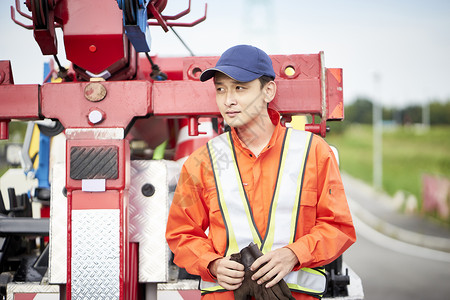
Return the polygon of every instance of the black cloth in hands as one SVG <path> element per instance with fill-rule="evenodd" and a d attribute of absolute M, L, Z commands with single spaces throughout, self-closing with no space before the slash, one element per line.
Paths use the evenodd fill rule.
<path fill-rule="evenodd" d="M 252 275 L 258 270 L 251 272 L 250 267 L 257 258 L 263 255 L 263 254 L 255 243 L 251 243 L 239 252 L 231 255 L 231 260 L 241 263 L 245 269 L 244 281 L 240 287 L 234 291 L 235 300 L 247 300 L 252 296 L 257 300 L 268 300 L 281 299 L 279 300 L 295 299 L 292 295 L 286 283 L 283 279 L 271 288 L 266 288 L 264 284 L 258 286 L 257 282 L 251 279 Z"/>

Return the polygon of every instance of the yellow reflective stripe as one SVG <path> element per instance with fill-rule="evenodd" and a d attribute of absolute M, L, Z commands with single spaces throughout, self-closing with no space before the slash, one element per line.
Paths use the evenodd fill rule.
<path fill-rule="evenodd" d="M 265 254 L 271 251 L 274 241 L 275 236 L 274 234 L 275 230 L 275 226 L 274 222 L 275 222 L 276 209 L 278 204 L 279 194 L 281 184 L 278 184 L 281 182 L 281 178 L 278 178 L 276 185 L 276 189 L 274 194 L 270 214 L 269 212 L 270 219 L 268 224 L 269 228 L 264 241 L 264 246 L 262 250 L 263 254 Z M 291 135 L 291 130 L 287 130 L 282 154 L 279 167 L 279 176 L 284 174 L 283 170 L 285 165 L 287 153 L 289 148 L 289 144 Z"/>
<path fill-rule="evenodd" d="M 296 227 L 295 229 L 296 220 L 298 216 L 298 211 L 300 203 L 300 199 L 302 187 L 303 178 L 304 172 L 304 168 L 306 164 L 306 161 L 308 153 L 309 144 L 312 137 L 312 133 L 311 132 L 307 132 L 308 136 L 306 140 L 307 140 L 306 146 L 302 156 L 302 163 L 300 171 L 297 179 L 296 190 L 295 199 L 298 199 L 298 201 L 295 201 L 293 211 L 292 209 L 291 224 L 292 224 L 290 228 L 290 238 L 288 242 L 293 243 L 295 239 Z"/>
<path fill-rule="evenodd" d="M 215 292 L 219 292 L 228 291 L 221 286 L 219 285 L 216 286 L 202 289 L 201 290 L 201 295 L 202 295 Z"/>
<path fill-rule="evenodd" d="M 215 292 L 222 292 L 227 291 L 226 289 L 221 286 L 216 282 L 212 282 L 200 280 L 200 287 L 201 293 L 202 295 Z"/>
<path fill-rule="evenodd" d="M 234 253 L 239 252 L 239 248 L 237 244 L 237 241 L 235 236 L 234 231 L 231 225 L 231 222 L 228 210 L 224 199 L 224 195 L 221 182 L 220 181 L 220 176 L 215 176 L 216 184 L 217 186 L 218 200 L 222 210 L 225 224 L 228 224 L 228 252 Z M 209 150 L 210 148 L 211 159 L 215 172 L 218 170 L 216 153 L 214 147 L 212 147 L 211 140 L 207 143 L 210 145 Z"/>
<path fill-rule="evenodd" d="M 319 275 L 323 275 L 325 272 L 325 268 L 314 269 L 312 268 L 308 268 L 304 267 L 306 268 L 302 268 L 303 271 L 314 274 Z"/>
<path fill-rule="evenodd" d="M 321 292 L 310 289 L 303 287 L 300 286 L 296 284 L 288 283 L 287 284 L 290 290 L 301 292 L 315 294 L 317 295 L 321 295 L 325 292 Z"/>
<path fill-rule="evenodd" d="M 243 186 L 238 166 L 234 152 L 233 145 L 231 141 L 231 136 L 227 134 L 227 139 L 231 152 L 232 150 L 232 155 L 234 169 L 236 177 L 239 183 L 239 192 L 242 204 L 245 210 L 248 222 L 253 239 L 254 243 L 258 245 L 259 246 L 261 245 L 261 241 L 256 230 L 255 226 L 253 226 L 252 214 L 249 207 Z M 234 253 L 236 252 L 232 252 L 229 254 Z M 230 225 L 231 227 L 231 223 L 229 223 Z"/>

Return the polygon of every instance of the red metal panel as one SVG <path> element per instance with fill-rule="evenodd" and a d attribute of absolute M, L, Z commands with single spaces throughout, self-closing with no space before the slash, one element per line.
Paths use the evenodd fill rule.
<path fill-rule="evenodd" d="M 128 255 L 128 259 L 126 265 L 126 276 L 127 282 L 125 282 L 125 299 L 140 299 L 144 298 L 143 295 L 139 295 L 139 290 L 138 286 L 139 284 L 138 279 L 139 257 L 139 243 L 128 243 L 129 247 Z"/>
<path fill-rule="evenodd" d="M 215 100 L 215 90 L 212 81 L 205 82 L 195 81 L 161 81 L 159 82 L 154 82 L 152 92 L 152 97 L 153 113 L 157 116 L 183 116 L 194 115 L 198 116 L 205 115 L 220 115 Z"/>
<path fill-rule="evenodd" d="M 300 80 L 305 79 L 319 78 L 320 74 L 320 54 L 297 54 L 293 55 L 270 55 L 271 59 L 272 59 L 273 67 L 278 79 L 285 79 L 289 80 L 296 79 Z M 285 71 L 287 67 L 291 67 L 296 72 L 292 75 L 288 75 Z"/>
<path fill-rule="evenodd" d="M 63 0 L 59 5 L 62 11 L 61 16 L 63 20 L 64 41 L 67 59 L 79 66 L 95 74 L 99 73 L 115 63 L 124 57 L 124 42 L 122 20 L 122 12 L 119 8 L 116 1 L 105 0 L 95 1 L 95 5 L 91 0 L 81 0 L 73 1 Z"/>
<path fill-rule="evenodd" d="M 151 58 L 154 64 L 158 65 L 161 71 L 165 73 L 168 77 L 168 80 L 183 80 L 183 63 L 184 59 L 179 57 L 160 57 L 156 56 Z M 140 55 L 138 59 L 138 67 L 137 74 L 139 80 L 151 80 L 150 76 L 152 69 L 151 65 L 146 56 Z"/>
<path fill-rule="evenodd" d="M 9 139 L 9 127 L 8 127 L 10 120 L 1 120 L 0 118 L 0 140 L 5 140 Z"/>
<path fill-rule="evenodd" d="M 12 70 L 10 61 L 0 61 L 0 139 L 8 138 L 8 123 L 10 119 L 37 119 L 39 116 L 39 85 L 13 85 L 14 82 L 12 74 Z"/>
<path fill-rule="evenodd" d="M 153 113 L 158 116 L 187 116 L 191 115 L 202 116 L 220 116 L 215 103 L 215 95 L 212 80 L 205 83 L 198 82 L 198 78 L 202 71 L 215 65 L 219 57 L 189 57 L 183 59 L 183 81 L 171 82 L 155 82 L 153 88 L 152 95 Z M 278 88 L 277 94 L 270 106 L 285 114 L 294 114 L 305 113 L 322 114 L 322 104 L 320 74 L 321 73 L 320 54 L 311 54 L 307 55 L 272 55 L 271 57 L 277 78 L 276 80 Z M 291 69 L 291 73 L 286 72 L 287 67 Z"/>
<path fill-rule="evenodd" d="M 342 69 L 336 68 L 331 69 L 327 69 L 326 75 L 327 85 L 327 103 L 328 107 L 327 112 L 328 110 L 327 119 L 330 120 L 340 120 L 344 119 L 343 89 L 342 74 Z"/>
<path fill-rule="evenodd" d="M 11 64 L 9 60 L 4 60 L 6 61 L 0 61 L 0 84 L 13 84 L 14 82 L 12 74 Z"/>
<path fill-rule="evenodd" d="M 178 291 L 181 297 L 185 300 L 196 300 L 201 298 L 201 294 L 200 290 L 180 290 Z"/>
<path fill-rule="evenodd" d="M 97 102 L 93 102 L 86 99 L 85 94 L 85 87 L 89 84 L 88 82 L 59 84 L 55 83 L 50 83 L 42 85 L 42 114 L 48 118 L 57 118 L 63 124 L 65 128 L 94 128 L 98 127 L 105 128 L 126 128 L 134 116 L 144 116 L 149 113 L 150 101 L 150 91 L 151 83 L 144 81 L 116 81 L 114 82 L 103 82 L 99 83 L 106 89 L 106 95 L 104 99 Z M 97 110 L 103 112 L 103 121 L 95 125 L 89 123 L 88 116 L 92 110 Z"/>
<path fill-rule="evenodd" d="M 284 114 L 314 113 L 317 114 L 321 112 L 320 91 L 320 81 L 317 79 L 307 79 L 303 80 L 276 80 L 277 86 L 277 92 L 276 96 L 269 106 Z"/>
<path fill-rule="evenodd" d="M 39 85 L 13 85 L 5 84 L 0 86 L 0 119 L 39 119 L 39 111 L 38 107 L 39 101 Z"/>
<path fill-rule="evenodd" d="M 14 300 L 33 300 L 37 295 L 37 293 L 14 293 Z"/>
<path fill-rule="evenodd" d="M 124 58 L 125 54 L 124 49 L 124 39 L 122 35 L 97 36 L 87 35 L 65 35 L 65 48 L 67 52 L 67 59 L 82 68 L 89 71 L 94 74 L 98 74 L 100 73 Z M 122 64 L 126 63 L 125 59 Z"/>
<path fill-rule="evenodd" d="M 187 116 L 191 115 L 200 116 L 220 116 L 215 100 L 215 90 L 212 81 L 205 82 L 193 81 L 166 81 L 164 82 L 154 82 L 153 86 L 152 97 L 153 113 L 157 116 Z M 310 113 L 321 113 L 320 90 L 320 83 L 318 79 L 306 79 L 304 80 L 277 80 L 278 92 L 271 106 L 280 112 L 287 114 Z"/>
<path fill-rule="evenodd" d="M 293 55 L 270 55 L 277 78 L 277 80 L 289 80 L 296 79 L 300 80 L 318 78 L 320 77 L 320 54 L 297 54 Z M 212 56 L 210 57 L 187 57 L 183 59 L 183 80 L 192 79 L 197 79 L 202 71 L 215 65 L 219 57 Z M 295 74 L 291 75 L 287 75 L 285 71 L 286 67 L 291 67 L 295 70 Z"/>
<path fill-rule="evenodd" d="M 186 80 L 199 80 L 199 79 L 201 72 L 211 67 L 214 67 L 219 58 L 218 56 L 213 56 L 211 57 L 188 57 L 184 58 L 183 63 L 183 79 Z"/>
<path fill-rule="evenodd" d="M 83 209 L 120 209 L 119 204 L 120 195 L 118 191 L 114 190 L 110 190 L 103 192 L 85 192 L 77 190 L 72 192 L 72 210 Z"/>
<path fill-rule="evenodd" d="M 106 190 L 114 189 L 121 190 L 125 189 L 128 184 L 127 180 L 129 180 L 127 176 L 129 176 L 128 172 L 129 164 L 129 148 L 127 140 L 67 140 L 66 145 L 66 189 L 69 191 L 82 189 L 82 180 L 75 180 L 70 178 L 70 169 L 71 147 L 76 146 L 116 146 L 118 149 L 118 179 L 106 179 Z"/>

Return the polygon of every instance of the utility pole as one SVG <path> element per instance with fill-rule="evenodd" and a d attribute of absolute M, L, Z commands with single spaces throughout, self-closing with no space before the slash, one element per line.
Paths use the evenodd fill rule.
<path fill-rule="evenodd" d="M 380 190 L 382 189 L 382 172 L 383 170 L 382 165 L 383 161 L 382 154 L 382 115 L 381 92 L 381 75 L 375 72 L 374 77 L 374 84 L 375 96 L 373 100 L 373 185 L 375 189 Z"/>
<path fill-rule="evenodd" d="M 423 127 L 425 131 L 429 130 L 430 126 L 430 110 L 429 103 L 428 101 L 424 103 L 422 109 L 422 121 Z"/>

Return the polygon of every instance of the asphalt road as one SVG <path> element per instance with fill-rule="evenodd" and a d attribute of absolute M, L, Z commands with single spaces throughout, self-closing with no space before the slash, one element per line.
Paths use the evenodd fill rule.
<path fill-rule="evenodd" d="M 357 230 L 358 240 L 344 255 L 344 260 L 357 274 L 361 278 L 364 292 L 364 299 L 369 300 L 389 299 L 402 300 L 421 299 L 419 300 L 450 299 L 450 254 L 417 247 L 402 243 L 379 234 L 355 219 L 355 226 Z"/>

